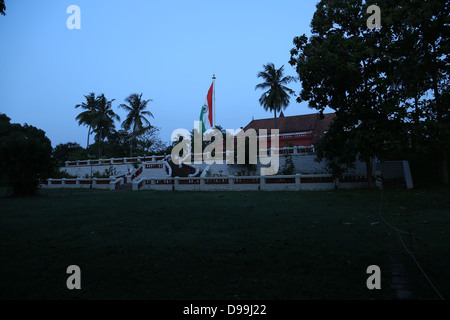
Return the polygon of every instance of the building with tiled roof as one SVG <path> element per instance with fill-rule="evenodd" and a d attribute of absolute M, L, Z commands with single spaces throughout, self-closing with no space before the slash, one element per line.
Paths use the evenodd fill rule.
<path fill-rule="evenodd" d="M 335 113 L 324 114 L 322 119 L 319 113 L 293 116 L 284 116 L 282 111 L 280 115 L 277 119 L 277 127 L 279 131 L 279 147 L 283 148 L 291 144 L 294 146 L 315 146 L 324 136 L 335 116 Z M 258 130 L 263 129 L 267 129 L 269 134 L 271 129 L 275 129 L 275 118 L 267 118 L 265 119 L 252 120 L 243 130 L 253 129 Z"/>

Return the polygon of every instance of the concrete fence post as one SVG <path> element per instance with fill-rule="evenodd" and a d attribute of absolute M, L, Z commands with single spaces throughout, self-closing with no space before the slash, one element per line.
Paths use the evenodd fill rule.
<path fill-rule="evenodd" d="M 296 174 L 295 177 L 295 182 L 296 188 L 299 192 L 301 189 L 301 174 Z"/>
<path fill-rule="evenodd" d="M 200 189 L 202 192 L 205 188 L 205 181 L 204 177 L 200 177 L 199 180 L 200 178 Z"/>
<path fill-rule="evenodd" d="M 232 175 L 228 177 L 228 190 L 233 191 L 235 190 L 234 180 L 234 176 Z"/>
<path fill-rule="evenodd" d="M 174 180 L 174 190 L 180 189 L 176 187 L 179 186 L 179 177 L 175 177 Z"/>

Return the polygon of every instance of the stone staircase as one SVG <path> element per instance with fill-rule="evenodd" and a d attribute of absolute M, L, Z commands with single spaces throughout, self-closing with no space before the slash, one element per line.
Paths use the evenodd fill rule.
<path fill-rule="evenodd" d="M 128 178 L 128 182 L 117 187 L 116 191 L 132 190 L 133 182 L 148 178 L 163 178 L 170 177 L 167 172 L 166 168 L 162 164 L 164 163 L 161 161 L 154 162 L 148 162 L 144 164 L 138 175 L 133 175 L 132 181 Z M 191 167 L 184 165 L 182 169 L 175 165 L 170 161 L 169 164 L 171 168 L 175 170 L 176 176 L 187 176 L 191 173 L 195 172 L 195 169 Z"/>
<path fill-rule="evenodd" d="M 132 190 L 133 182 L 134 181 L 139 181 L 140 179 L 147 178 L 155 178 L 166 177 L 168 176 L 165 168 L 153 167 L 146 168 L 145 163 L 142 168 L 140 173 L 136 176 L 133 175 L 132 181 L 128 176 L 127 183 L 121 185 L 117 187 L 116 191 L 125 191 Z M 146 163 L 149 165 L 159 165 L 163 163 L 159 161 L 158 162 L 150 163 Z"/>
<path fill-rule="evenodd" d="M 143 178 L 163 178 L 168 177 L 167 173 L 165 169 L 166 168 L 154 168 L 148 169 L 144 168 L 141 174 L 140 174 L 134 179 L 132 179 L 136 181 L 139 180 Z"/>

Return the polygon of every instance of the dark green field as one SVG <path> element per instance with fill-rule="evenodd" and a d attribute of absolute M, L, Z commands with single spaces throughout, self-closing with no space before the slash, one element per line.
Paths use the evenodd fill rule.
<path fill-rule="evenodd" d="M 379 217 L 380 190 L 304 192 L 213 192 L 114 192 L 54 190 L 43 192 L 36 198 L 0 198 L 0 299 L 375 299 L 397 299 L 397 290 L 392 287 L 393 264 L 402 266 L 407 287 L 412 299 L 439 299 L 438 295 L 403 246 L 397 232 Z M 450 228 L 450 193 L 448 189 L 430 190 L 386 190 L 382 215 L 389 223 L 406 232 L 401 235 L 407 249 L 411 250 L 424 271 L 443 297 L 450 298 Z M 81 290 L 67 290 L 68 265 L 78 265 L 81 269 Z M 381 290 L 367 290 L 368 265 L 378 265 L 381 269 Z"/>

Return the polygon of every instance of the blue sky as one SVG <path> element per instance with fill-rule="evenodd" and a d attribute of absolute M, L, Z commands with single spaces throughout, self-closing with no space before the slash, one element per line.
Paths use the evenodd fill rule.
<path fill-rule="evenodd" d="M 155 118 L 149 121 L 160 129 L 160 139 L 169 143 L 172 131 L 178 128 L 193 129 L 193 121 L 197 120 L 211 82 L 212 74 L 216 73 L 216 123 L 227 129 L 238 129 L 254 119 L 273 117 L 258 104 L 262 90 L 255 91 L 255 86 L 261 81 L 256 77 L 263 65 L 272 61 L 277 68 L 284 64 L 287 75 L 295 75 L 294 69 L 288 64 L 293 38 L 304 33 L 310 35 L 310 24 L 317 0 L 212 0 L 208 1 L 80 0 L 6 0 L 6 16 L 0 16 L 1 61 L 0 82 L 0 113 L 6 113 L 14 123 L 27 123 L 44 130 L 54 146 L 60 143 L 77 142 L 86 147 L 87 128 L 78 126 L 75 117 L 81 111 L 73 106 L 84 101 L 84 95 L 94 92 L 115 100 L 112 105 L 123 120 L 126 112 L 116 107 L 131 93 L 143 93 L 143 98 L 154 100 L 148 105 Z M 66 27 L 67 9 L 73 3 L 81 8 L 81 30 L 70 30 Z M 298 104 L 293 97 L 284 115 L 293 115 L 317 112 L 308 108 L 306 103 Z M 298 93 L 301 84 L 294 83 L 290 86 Z"/>

